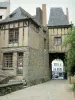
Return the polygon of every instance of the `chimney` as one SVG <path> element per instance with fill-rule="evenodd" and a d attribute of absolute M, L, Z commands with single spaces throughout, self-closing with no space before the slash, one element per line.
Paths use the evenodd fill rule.
<path fill-rule="evenodd" d="M 42 4 L 42 23 L 45 27 L 46 25 L 46 4 Z"/>
<path fill-rule="evenodd" d="M 42 11 L 40 7 L 39 7 L 37 8 L 36 9 L 36 19 L 41 25 L 42 23 Z"/>
<path fill-rule="evenodd" d="M 66 8 L 66 16 L 69 23 L 69 15 L 68 8 Z"/>

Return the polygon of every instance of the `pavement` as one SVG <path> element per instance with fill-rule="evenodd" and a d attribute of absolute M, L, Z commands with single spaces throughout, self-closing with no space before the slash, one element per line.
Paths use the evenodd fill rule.
<path fill-rule="evenodd" d="M 47 83 L 40 84 L 26 88 L 18 91 L 13 92 L 4 96 L 0 96 L 0 100 L 75 100 L 75 95 L 73 91 L 72 90 L 72 86 L 69 84 L 68 83 L 66 80 L 53 80 L 46 82 Z"/>

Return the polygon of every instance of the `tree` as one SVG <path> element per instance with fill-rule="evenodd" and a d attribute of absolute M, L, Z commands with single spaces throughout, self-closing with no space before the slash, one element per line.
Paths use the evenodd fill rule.
<path fill-rule="evenodd" d="M 66 58 L 65 62 L 67 66 L 67 71 L 68 71 L 70 75 L 74 75 L 75 71 L 75 27 L 73 27 L 73 28 L 69 30 L 68 36 L 64 43 L 65 46 L 68 46 L 68 50 L 66 56 L 66 57 L 65 60 Z"/>

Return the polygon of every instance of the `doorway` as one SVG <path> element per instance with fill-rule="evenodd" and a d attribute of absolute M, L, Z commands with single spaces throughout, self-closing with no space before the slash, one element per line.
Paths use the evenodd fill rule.
<path fill-rule="evenodd" d="M 17 67 L 17 74 L 23 75 L 23 53 L 21 52 L 19 54 L 18 52 L 18 57 L 17 60 L 18 58 Z"/>

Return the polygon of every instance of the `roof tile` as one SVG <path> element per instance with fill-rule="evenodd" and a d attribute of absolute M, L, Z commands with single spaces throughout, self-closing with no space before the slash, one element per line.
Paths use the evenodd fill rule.
<path fill-rule="evenodd" d="M 48 26 L 56 26 L 65 25 L 69 25 L 69 23 L 66 16 L 65 15 L 62 9 L 63 8 L 51 8 L 50 13 L 49 21 L 48 22 Z"/>

